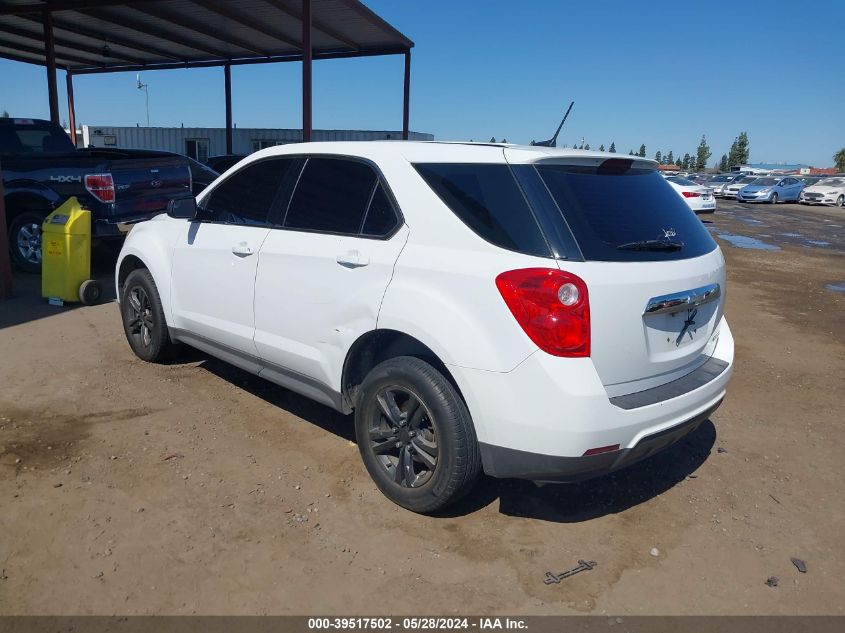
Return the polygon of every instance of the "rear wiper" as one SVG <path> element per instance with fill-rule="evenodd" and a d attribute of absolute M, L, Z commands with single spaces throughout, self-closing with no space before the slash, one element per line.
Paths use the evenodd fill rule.
<path fill-rule="evenodd" d="M 683 248 L 683 242 L 677 241 L 671 241 L 663 239 L 653 239 L 626 243 L 619 245 L 615 248 L 622 250 L 662 251 L 677 251 Z"/>

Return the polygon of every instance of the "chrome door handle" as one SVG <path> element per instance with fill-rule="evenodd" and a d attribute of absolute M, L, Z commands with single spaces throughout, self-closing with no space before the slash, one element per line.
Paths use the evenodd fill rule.
<path fill-rule="evenodd" d="M 245 242 L 240 242 L 232 246 L 232 253 L 239 256 L 249 256 L 255 253 L 254 252 L 253 248 Z"/>
<path fill-rule="evenodd" d="M 336 257 L 336 262 L 340 265 L 347 268 L 355 268 L 367 266 L 369 263 L 369 258 L 362 254 L 357 250 L 351 250 Z"/>

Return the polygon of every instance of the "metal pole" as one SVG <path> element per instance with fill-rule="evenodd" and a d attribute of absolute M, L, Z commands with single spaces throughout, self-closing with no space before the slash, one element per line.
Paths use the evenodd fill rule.
<path fill-rule="evenodd" d="M 312 23 L 311 0 L 302 0 L 302 36 L 303 58 L 302 86 L 303 100 L 303 125 L 302 138 L 305 143 L 311 141 L 312 135 L 312 60 L 311 29 Z"/>
<path fill-rule="evenodd" d="M 56 69 L 52 16 L 51 12 L 46 11 L 42 13 L 43 19 L 43 26 L 45 45 L 48 86 L 50 117 L 51 121 L 55 124 L 59 123 L 58 95 Z"/>
<path fill-rule="evenodd" d="M 12 297 L 13 286 L 7 229 L 5 206 L 5 198 L 2 173 L 2 166 L 0 166 L 0 300 L 8 299 Z"/>
<path fill-rule="evenodd" d="M 226 138 L 226 154 L 233 154 L 232 107 L 231 67 L 228 63 L 224 67 L 225 104 Z"/>
<path fill-rule="evenodd" d="M 405 53 L 404 76 L 403 110 L 403 120 L 402 137 L 405 141 L 409 139 L 409 119 L 410 97 L 410 82 L 411 60 L 411 52 L 409 48 Z"/>
<path fill-rule="evenodd" d="M 70 138 L 75 147 L 77 142 L 75 112 L 75 107 L 73 87 L 73 75 L 69 70 L 66 75 L 67 96 L 70 133 Z"/>

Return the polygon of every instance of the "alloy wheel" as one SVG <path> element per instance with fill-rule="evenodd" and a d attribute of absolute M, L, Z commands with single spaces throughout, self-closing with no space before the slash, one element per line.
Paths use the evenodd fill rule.
<path fill-rule="evenodd" d="M 440 451 L 431 413 L 420 397 L 403 387 L 393 385 L 382 388 L 376 395 L 377 404 L 368 425 L 370 449 L 395 483 L 405 488 L 419 488 L 431 479 L 437 467 Z"/>
<path fill-rule="evenodd" d="M 149 296 L 144 288 L 140 286 L 135 286 L 130 289 L 127 297 L 128 301 L 127 328 L 132 337 L 144 347 L 149 347 L 152 341 L 152 333 L 155 328 L 154 318 L 152 312 L 152 307 Z"/>
<path fill-rule="evenodd" d="M 27 223 L 20 226 L 17 233 L 16 240 L 18 250 L 21 257 L 25 262 L 36 265 L 40 265 L 42 258 L 42 242 L 41 227 L 35 223 Z"/>

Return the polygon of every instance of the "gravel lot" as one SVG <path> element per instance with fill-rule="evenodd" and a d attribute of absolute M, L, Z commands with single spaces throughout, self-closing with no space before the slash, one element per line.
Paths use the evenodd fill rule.
<path fill-rule="evenodd" d="M 449 515 L 423 518 L 393 506 L 377 492 L 360 463 L 350 419 L 198 353 L 188 352 L 178 363 L 155 367 L 136 360 L 125 343 L 115 304 L 64 310 L 45 306 L 37 296 L 37 279 L 18 277 L 20 297 L 0 305 L 0 614 L 238 614 L 257 613 L 344 614 L 543 613 L 650 614 L 843 614 L 845 599 L 843 402 L 845 367 L 845 294 L 832 288 L 845 282 L 845 211 L 839 209 L 720 203 L 720 211 L 706 221 L 722 245 L 729 263 L 728 314 L 737 343 L 737 368 L 724 406 L 693 435 L 670 451 L 620 473 L 582 485 L 535 487 L 532 483 L 489 480 Z M 546 571 L 563 571 L 580 559 L 597 561 L 598 567 L 548 587 L 542 582 Z M 804 559 L 808 573 L 799 573 L 789 557 Z M 777 587 L 764 584 L 771 575 L 780 578 Z"/>

